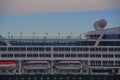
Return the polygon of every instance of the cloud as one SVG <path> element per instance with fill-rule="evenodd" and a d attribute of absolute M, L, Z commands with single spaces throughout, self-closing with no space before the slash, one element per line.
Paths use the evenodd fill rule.
<path fill-rule="evenodd" d="M 85 11 L 96 10 L 107 9 L 116 8 L 120 8 L 120 0 L 0 0 L 0 14 L 24 14 L 35 13 L 50 12 L 72 12 Z"/>

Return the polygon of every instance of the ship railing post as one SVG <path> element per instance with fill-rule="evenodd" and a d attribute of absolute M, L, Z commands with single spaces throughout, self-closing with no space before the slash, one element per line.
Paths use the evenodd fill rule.
<path fill-rule="evenodd" d="M 53 74 L 53 59 L 52 61 L 52 76 Z"/>
<path fill-rule="evenodd" d="M 91 71 L 90 66 L 90 59 L 91 61 L 90 56 L 91 53 L 90 48 L 92 47 L 89 47 L 89 55 L 88 66 L 88 71 L 89 79 L 91 79 L 91 72 L 90 69 Z"/>
<path fill-rule="evenodd" d="M 53 76 L 53 47 L 51 47 L 51 73 Z"/>
<path fill-rule="evenodd" d="M 89 55 L 88 66 L 88 73 L 90 76 L 90 55 L 91 51 L 90 50 L 90 46 L 89 49 Z"/>
<path fill-rule="evenodd" d="M 21 64 L 21 60 L 19 60 L 19 74 L 21 74 L 21 68 L 22 70 L 21 66 L 22 68 Z"/>

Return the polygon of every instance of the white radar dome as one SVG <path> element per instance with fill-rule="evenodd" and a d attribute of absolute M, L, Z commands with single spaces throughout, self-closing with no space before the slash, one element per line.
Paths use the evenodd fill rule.
<path fill-rule="evenodd" d="M 105 19 L 101 19 L 101 20 L 95 22 L 94 25 L 95 30 L 100 30 L 104 28 L 106 28 L 104 27 L 108 24 L 107 23 Z"/>

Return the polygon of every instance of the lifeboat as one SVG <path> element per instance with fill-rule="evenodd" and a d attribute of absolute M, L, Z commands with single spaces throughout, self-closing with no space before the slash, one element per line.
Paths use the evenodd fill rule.
<path fill-rule="evenodd" d="M 78 60 L 67 60 L 65 61 L 61 61 L 57 62 L 55 68 L 56 66 L 56 69 L 71 70 L 78 70 L 83 67 L 82 66 L 82 65 L 80 61 Z"/>
<path fill-rule="evenodd" d="M 16 63 L 13 61 L 0 61 L 0 68 L 7 68 L 12 67 L 16 67 Z"/>
<path fill-rule="evenodd" d="M 29 61 L 25 62 L 23 67 L 25 68 L 23 69 L 42 69 L 43 70 L 51 68 L 50 67 L 50 65 L 48 61 L 42 61 L 44 60 L 40 61 Z"/>

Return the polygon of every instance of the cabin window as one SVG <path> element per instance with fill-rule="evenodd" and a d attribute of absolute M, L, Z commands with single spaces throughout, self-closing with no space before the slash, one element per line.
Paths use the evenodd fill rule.
<path fill-rule="evenodd" d="M 90 54 L 90 57 L 95 58 L 95 54 Z"/>
<path fill-rule="evenodd" d="M 101 61 L 96 61 L 96 66 L 101 66 Z"/>
<path fill-rule="evenodd" d="M 101 54 L 96 54 L 96 58 L 100 58 L 101 56 Z"/>
<path fill-rule="evenodd" d="M 1 54 L 1 57 L 7 57 L 7 54 Z"/>
<path fill-rule="evenodd" d="M 89 57 L 89 54 L 78 54 L 78 57 Z"/>
<path fill-rule="evenodd" d="M 26 54 L 14 54 L 14 57 L 26 57 Z"/>
<path fill-rule="evenodd" d="M 95 61 L 90 61 L 90 65 L 92 66 L 95 66 Z"/>
<path fill-rule="evenodd" d="M 103 35 L 102 39 L 120 39 L 120 34 L 106 34 L 104 35 Z"/>
<path fill-rule="evenodd" d="M 120 66 L 120 61 L 115 61 L 115 66 Z"/>
<path fill-rule="evenodd" d="M 39 57 L 51 57 L 51 54 L 39 54 Z"/>
<path fill-rule="evenodd" d="M 115 58 L 120 58 L 120 54 L 115 54 Z"/>
<path fill-rule="evenodd" d="M 2 47 L 1 46 L 0 51 L 7 51 L 7 48 L 6 47 Z"/>
<path fill-rule="evenodd" d="M 51 48 L 50 47 L 46 47 L 46 51 L 51 51 Z"/>
<path fill-rule="evenodd" d="M 53 57 L 64 57 L 64 54 L 54 54 Z"/>

